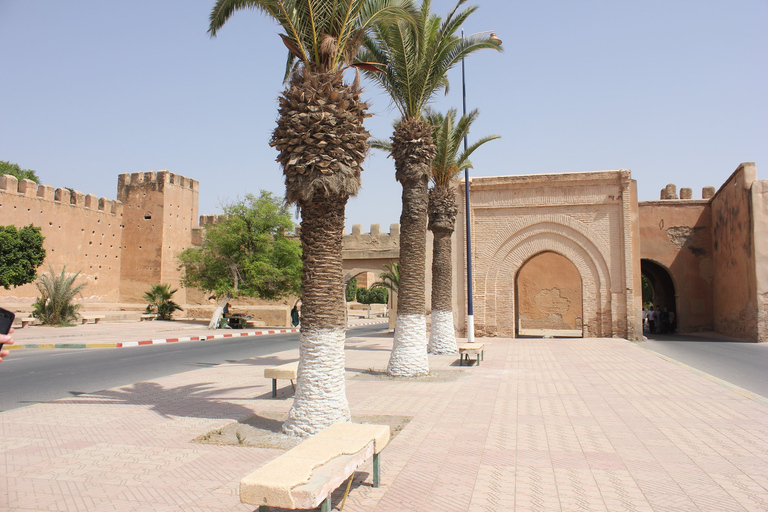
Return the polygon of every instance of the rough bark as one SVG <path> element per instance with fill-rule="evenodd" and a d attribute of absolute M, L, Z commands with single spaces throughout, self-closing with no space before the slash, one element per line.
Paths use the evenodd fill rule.
<path fill-rule="evenodd" d="M 432 127 L 420 118 L 408 118 L 399 123 L 392 138 L 392 155 L 395 161 L 396 177 L 402 186 L 402 210 L 400 220 L 400 264 L 401 278 L 398 293 L 398 312 L 392 351 L 387 372 L 394 376 L 414 376 L 428 373 L 425 293 L 426 228 L 427 224 L 428 184 L 431 167 L 436 151 L 432 138 Z M 419 317 L 424 317 L 423 323 Z"/>
<path fill-rule="evenodd" d="M 458 210 L 455 199 L 455 192 L 447 185 L 437 185 L 429 192 L 429 228 L 433 233 L 432 285 L 431 302 L 432 309 L 431 322 L 431 329 L 427 352 L 435 354 L 452 354 L 458 352 L 458 347 L 456 342 L 452 310 L 452 252 L 451 239 Z"/>
<path fill-rule="evenodd" d="M 316 195 L 311 202 L 301 207 L 302 220 L 300 233 L 304 260 L 302 279 L 302 313 L 297 388 L 293 404 L 283 428 L 286 433 L 302 436 L 311 435 L 334 423 L 349 421 L 350 413 L 345 391 L 345 364 L 344 347 L 346 324 L 342 261 L 341 257 L 346 197 L 320 197 Z"/>

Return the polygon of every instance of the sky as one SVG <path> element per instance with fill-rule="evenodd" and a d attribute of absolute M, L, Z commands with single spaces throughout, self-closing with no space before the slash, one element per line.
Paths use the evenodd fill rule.
<path fill-rule="evenodd" d="M 466 58 L 467 108 L 481 111 L 469 140 L 496 133 L 502 137 L 481 147 L 472 157 L 472 177 L 629 169 L 638 183 L 639 200 L 655 200 L 666 183 L 692 188 L 696 199 L 705 185 L 719 187 L 742 162 L 757 162 L 758 178 L 768 179 L 768 0 L 543 0 L 533 1 L 469 0 L 480 8 L 464 24 L 466 34 L 493 30 L 503 41 L 504 53 L 485 49 Z M 36 171 L 42 183 L 115 199 L 118 174 L 165 169 L 200 181 L 200 214 L 221 213 L 221 206 L 263 189 L 284 196 L 283 175 L 268 141 L 275 126 L 277 99 L 283 87 L 286 53 L 275 24 L 257 11 L 238 11 L 213 39 L 206 33 L 213 0 L 0 0 L 0 158 Z M 362 191 L 347 204 L 347 232 L 357 223 L 366 231 L 376 222 L 384 232 L 399 221 L 401 187 L 395 180 L 392 158 L 374 151 L 364 164 Z M 384 93 L 368 82 L 364 94 L 374 115 L 365 125 L 375 138 L 389 138 L 397 113 Z M 461 70 L 459 66 L 449 73 L 450 90 L 436 98 L 434 109 L 462 108 Z M 444 17 L 455 2 L 433 0 L 432 11 Z"/>

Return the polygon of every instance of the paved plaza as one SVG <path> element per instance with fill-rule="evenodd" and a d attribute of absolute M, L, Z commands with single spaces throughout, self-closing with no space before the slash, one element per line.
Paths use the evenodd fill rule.
<path fill-rule="evenodd" d="M 427 380 L 396 380 L 370 375 L 386 367 L 393 335 L 381 334 L 347 341 L 347 392 L 353 414 L 411 416 L 411 420 L 382 453 L 382 487 L 371 487 L 371 467 L 362 467 L 344 507 L 344 511 L 768 511 L 768 400 L 646 350 L 623 339 L 522 339 L 486 338 L 485 357 L 480 366 L 460 367 L 457 356 L 430 356 L 430 366 L 439 378 Z M 298 359 L 295 348 L 266 357 L 215 366 L 145 382 L 0 413 L 0 509 L 15 511 L 209 511 L 256 510 L 238 501 L 239 479 L 283 452 L 273 449 L 191 443 L 193 438 L 255 414 L 287 412 L 291 404 L 289 384 L 276 399 L 271 399 L 271 382 L 263 378 L 263 368 Z M 186 331 L 140 336 L 149 340 L 193 337 L 193 326 Z M 97 337 L 102 326 L 85 326 Z M 21 329 L 15 337 L 29 340 Z"/>

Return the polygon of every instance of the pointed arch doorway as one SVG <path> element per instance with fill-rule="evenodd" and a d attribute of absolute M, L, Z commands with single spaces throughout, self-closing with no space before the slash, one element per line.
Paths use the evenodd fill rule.
<path fill-rule="evenodd" d="M 534 255 L 522 265 L 515 279 L 516 329 L 517 336 L 537 336 L 582 337 L 583 302 L 582 279 L 577 267 L 567 257 L 552 251 L 545 251 Z"/>

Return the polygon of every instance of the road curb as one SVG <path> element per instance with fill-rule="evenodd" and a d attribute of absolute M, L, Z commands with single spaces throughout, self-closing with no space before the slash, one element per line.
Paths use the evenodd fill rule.
<path fill-rule="evenodd" d="M 135 341 L 108 343 L 50 343 L 6 345 L 4 349 L 12 350 L 27 349 L 66 349 L 111 348 L 123 348 L 159 344 L 163 344 L 179 342 L 202 341 L 207 341 L 215 339 L 233 338 L 247 336 L 254 336 L 301 332 L 297 327 L 290 329 L 270 329 L 255 331 L 248 331 L 196 336 L 164 338 Z M 388 322 L 388 319 L 376 322 L 366 322 L 351 324 L 347 327 L 356 327 L 379 324 Z"/>

